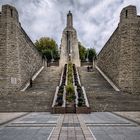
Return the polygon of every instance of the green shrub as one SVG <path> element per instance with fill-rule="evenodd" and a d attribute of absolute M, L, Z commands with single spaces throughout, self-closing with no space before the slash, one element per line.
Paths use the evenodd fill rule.
<path fill-rule="evenodd" d="M 74 93 L 74 88 L 72 84 L 68 84 L 66 87 L 66 93 L 69 95 Z"/>
<path fill-rule="evenodd" d="M 83 104 L 83 102 L 79 101 L 78 104 L 78 105 L 80 108 Z"/>

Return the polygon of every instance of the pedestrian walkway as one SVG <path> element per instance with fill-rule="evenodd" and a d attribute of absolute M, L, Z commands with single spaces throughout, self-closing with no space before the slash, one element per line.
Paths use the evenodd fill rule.
<path fill-rule="evenodd" d="M 66 115 L 61 115 L 61 118 L 59 122 L 51 136 L 50 140 L 58 140 L 56 139 L 63 140 L 93 140 L 93 137 L 91 133 L 84 123 L 83 123 L 84 121 L 79 115 L 75 114 L 64 114 Z"/>
<path fill-rule="evenodd" d="M 140 140 L 140 124 L 134 121 L 131 121 L 131 118 L 127 119 L 124 117 L 119 116 L 121 115 L 116 115 L 116 111 L 115 113 L 105 112 L 94 112 L 90 114 L 51 114 L 48 112 L 39 112 L 35 113 L 30 113 L 22 115 L 14 120 L 13 119 L 9 122 L 0 125 L 0 140 Z M 136 117 L 140 118 L 140 115 Z"/>

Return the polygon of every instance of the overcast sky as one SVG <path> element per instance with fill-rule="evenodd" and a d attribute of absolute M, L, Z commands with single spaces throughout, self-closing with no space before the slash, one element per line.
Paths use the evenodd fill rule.
<path fill-rule="evenodd" d="M 32 40 L 33 42 L 41 37 L 45 36 L 54 38 L 57 42 L 59 46 L 60 44 L 63 29 L 66 25 L 66 15 L 70 9 L 73 14 L 74 26 L 77 31 L 79 41 L 84 45 L 89 48 L 89 47 L 93 47 L 99 52 L 111 35 L 117 26 L 118 25 L 120 12 L 121 11 L 123 7 L 130 5 L 136 5 L 138 14 L 140 13 L 140 0 L 0 0 L 0 4 L 11 4 L 16 7 L 19 13 L 21 25 Z"/>

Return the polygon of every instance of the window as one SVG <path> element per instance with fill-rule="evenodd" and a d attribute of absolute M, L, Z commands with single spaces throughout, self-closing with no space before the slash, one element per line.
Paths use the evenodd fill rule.
<path fill-rule="evenodd" d="M 128 14 L 128 10 L 126 10 L 125 12 L 125 16 L 127 19 Z"/>
<path fill-rule="evenodd" d="M 13 16 L 13 11 L 14 10 L 10 9 L 11 15 L 12 18 Z"/>

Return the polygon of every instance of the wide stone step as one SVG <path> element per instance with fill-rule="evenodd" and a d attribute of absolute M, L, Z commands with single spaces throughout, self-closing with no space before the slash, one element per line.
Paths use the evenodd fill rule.
<path fill-rule="evenodd" d="M 57 67 L 45 67 L 43 70 L 37 77 L 33 82 L 32 85 L 32 87 L 27 90 L 28 93 L 31 94 L 29 93 L 34 94 L 45 94 L 43 95 L 47 96 L 46 101 L 46 106 L 47 108 L 51 108 L 51 106 L 55 92 L 56 88 L 57 85 L 58 87 L 59 83 L 61 74 L 61 69 Z"/>
<path fill-rule="evenodd" d="M 139 102 L 140 98 L 140 97 L 136 95 L 132 95 L 128 93 L 120 92 L 115 91 L 111 86 L 102 76 L 95 68 L 93 71 L 94 72 L 87 72 L 87 71 L 86 67 L 80 67 L 79 69 L 80 77 L 82 85 L 84 85 L 85 89 L 92 111 L 130 111 L 135 111 L 139 110 L 140 106 Z"/>

